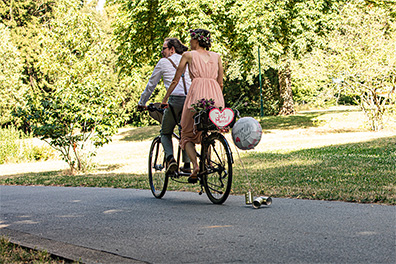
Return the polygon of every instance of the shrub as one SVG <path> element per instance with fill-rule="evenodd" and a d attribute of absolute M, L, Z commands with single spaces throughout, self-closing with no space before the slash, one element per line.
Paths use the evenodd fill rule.
<path fill-rule="evenodd" d="M 0 128 L 0 164 L 9 163 L 16 163 L 30 161 L 35 161 L 46 160 L 55 157 L 54 150 L 49 147 L 45 146 L 36 146 L 32 144 L 32 135 L 27 135 L 21 131 L 17 130 L 15 127 L 11 126 L 7 128 Z"/>

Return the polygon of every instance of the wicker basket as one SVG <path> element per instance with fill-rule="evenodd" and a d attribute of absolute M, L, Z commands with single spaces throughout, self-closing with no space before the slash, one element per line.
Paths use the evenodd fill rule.
<path fill-rule="evenodd" d="M 215 130 L 217 129 L 216 125 L 213 124 L 209 118 L 209 111 L 203 111 L 196 113 L 194 116 L 194 125 L 196 125 L 196 129 L 199 131 L 204 131 Z"/>

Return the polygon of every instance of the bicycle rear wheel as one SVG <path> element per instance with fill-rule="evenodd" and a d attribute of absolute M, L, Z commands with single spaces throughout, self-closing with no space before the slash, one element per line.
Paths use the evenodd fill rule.
<path fill-rule="evenodd" d="M 166 159 L 165 152 L 162 145 L 160 135 L 153 140 L 150 148 L 149 159 L 149 166 L 148 170 L 149 178 L 150 188 L 154 196 L 159 199 L 163 197 L 167 189 L 168 183 L 168 178 L 165 173 L 166 169 L 165 167 Z"/>
<path fill-rule="evenodd" d="M 218 133 L 212 133 L 203 143 L 201 158 L 201 163 L 203 166 L 203 183 L 208 198 L 215 204 L 221 204 L 225 202 L 228 197 L 231 190 L 232 180 L 232 155 L 227 141 L 223 135 Z"/>

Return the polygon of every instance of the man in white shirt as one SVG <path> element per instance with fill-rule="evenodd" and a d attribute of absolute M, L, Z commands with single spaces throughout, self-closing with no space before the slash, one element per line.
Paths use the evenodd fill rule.
<path fill-rule="evenodd" d="M 173 155 L 172 134 L 176 124 L 180 122 L 181 115 L 186 95 L 191 84 L 191 80 L 187 68 L 184 74 L 184 78 L 181 79 L 170 96 L 168 101 L 169 107 L 165 109 L 162 121 L 161 132 L 161 141 L 163 145 L 166 157 L 167 163 L 166 173 L 169 174 L 177 170 L 177 164 Z M 168 89 L 175 75 L 177 66 L 178 66 L 184 51 L 187 51 L 188 48 L 181 43 L 177 38 L 167 38 L 164 42 L 162 49 L 163 58 L 161 58 L 155 67 L 146 87 L 138 103 L 138 107 L 145 106 L 151 95 L 162 78 L 166 89 Z M 183 158 L 184 166 L 180 169 L 185 172 L 190 172 L 190 161 L 187 154 L 183 151 Z M 175 115 L 175 117 L 173 116 L 172 109 Z"/>

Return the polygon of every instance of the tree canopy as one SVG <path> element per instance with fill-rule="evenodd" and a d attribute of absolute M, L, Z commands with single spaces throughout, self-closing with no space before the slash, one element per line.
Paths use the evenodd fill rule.
<path fill-rule="evenodd" d="M 260 97 L 264 97 L 264 114 L 292 114 L 296 104 L 311 104 L 318 106 L 340 102 L 361 103 L 368 98 L 370 102 L 380 101 L 376 108 L 381 114 L 394 106 L 394 69 L 392 51 L 395 41 L 394 21 L 396 16 L 395 0 L 289 0 L 281 1 L 215 0 L 187 1 L 139 0 L 135 1 L 121 0 L 108 1 L 104 10 L 100 14 L 94 9 L 98 1 L 64 0 L 4 0 L 0 2 L 1 32 L 0 110 L 4 113 L 0 121 L 1 127 L 14 123 L 30 130 L 33 125 L 21 117 L 12 116 L 11 112 L 23 102 L 34 102 L 35 106 L 62 98 L 71 97 L 69 105 L 79 105 L 76 111 L 86 112 L 87 116 L 101 111 L 93 111 L 97 102 L 88 106 L 94 99 L 77 101 L 87 91 L 109 97 L 113 108 L 124 112 L 125 119 L 119 116 L 117 121 L 138 125 L 151 124 L 146 114 L 137 113 L 135 107 L 151 73 L 160 56 L 161 46 L 166 37 L 176 37 L 186 44 L 189 40 L 189 28 L 204 28 L 211 31 L 213 40 L 212 50 L 222 55 L 225 71 L 224 94 L 228 106 L 242 103 L 241 114 L 246 115 L 258 115 L 260 111 Z M 164 90 L 162 84 L 153 94 L 152 101 L 161 100 Z M 259 94 L 259 59 L 263 76 L 263 92 Z M 368 112 L 374 106 L 360 104 Z M 389 91 L 387 98 L 382 96 Z"/>
<path fill-rule="evenodd" d="M 12 113 L 17 105 L 21 103 L 27 87 L 22 83 L 23 73 L 22 75 L 23 65 L 21 61 L 20 54 L 18 50 L 12 42 L 9 29 L 2 24 L 0 24 L 0 98 L 0 112 L 2 113 L 0 117 L 0 124 L 10 124 L 13 120 Z"/>
<path fill-rule="evenodd" d="M 261 47 L 261 59 L 264 70 L 275 69 L 279 71 L 280 94 L 281 99 L 280 110 L 286 114 L 293 113 L 293 104 L 291 88 L 290 61 L 295 58 L 300 58 L 315 47 L 323 44 L 323 36 L 332 28 L 337 11 L 338 1 L 330 0 L 318 0 L 303 1 L 299 0 L 275 1 L 264 0 L 260 1 L 234 0 L 221 1 L 211 0 L 198 1 L 194 2 L 188 1 L 160 1 L 143 0 L 139 1 L 120 1 L 120 13 L 115 26 L 115 34 L 118 42 L 119 64 L 123 73 L 127 74 L 133 69 L 145 62 L 152 65 L 159 57 L 159 48 L 166 37 L 177 37 L 184 42 L 188 41 L 188 28 L 204 28 L 211 31 L 214 41 L 213 50 L 223 55 L 227 80 L 246 80 L 251 84 L 258 74 L 258 66 L 257 49 Z"/>

